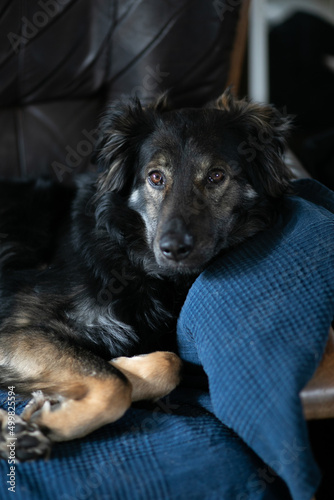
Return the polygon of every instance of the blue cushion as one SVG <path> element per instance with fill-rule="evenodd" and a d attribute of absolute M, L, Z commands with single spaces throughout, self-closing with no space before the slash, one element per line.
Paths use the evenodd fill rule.
<path fill-rule="evenodd" d="M 280 219 L 273 229 L 258 235 L 236 249 L 221 257 L 199 277 L 190 291 L 179 320 L 179 343 L 181 356 L 189 362 L 202 365 L 208 376 L 213 410 L 218 418 L 237 433 L 250 447 L 286 481 L 294 498 L 304 500 L 312 497 L 319 479 L 319 473 L 312 457 L 300 400 L 298 394 L 312 376 L 322 356 L 330 325 L 334 317 L 334 194 L 315 181 L 304 180 L 293 183 L 298 195 L 287 198 Z"/>

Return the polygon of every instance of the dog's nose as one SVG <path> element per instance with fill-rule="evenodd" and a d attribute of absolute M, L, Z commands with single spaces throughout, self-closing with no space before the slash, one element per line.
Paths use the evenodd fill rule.
<path fill-rule="evenodd" d="M 172 232 L 168 232 L 163 235 L 160 241 L 160 249 L 164 256 L 169 259 L 177 261 L 183 260 L 189 255 L 192 250 L 194 246 L 194 240 L 192 236 L 188 234 L 183 234 Z"/>

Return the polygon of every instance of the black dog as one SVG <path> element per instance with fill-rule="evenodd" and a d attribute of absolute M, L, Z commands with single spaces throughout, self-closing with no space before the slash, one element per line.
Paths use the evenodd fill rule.
<path fill-rule="evenodd" d="M 118 419 L 134 400 L 162 397 L 179 383 L 180 361 L 176 355 L 162 350 L 174 350 L 176 320 L 191 282 L 218 253 L 236 245 L 272 224 L 276 216 L 280 199 L 289 187 L 289 173 L 281 157 L 289 121 L 271 107 L 235 100 L 228 91 L 217 102 L 203 109 L 170 110 L 165 97 L 144 109 L 137 100 L 114 104 L 108 109 L 101 126 L 101 139 L 97 146 L 98 165 L 103 171 L 97 180 L 87 175 L 73 188 L 53 184 L 46 180 L 0 183 L 0 231 L 4 236 L 0 248 L 0 346 L 1 386 L 21 394 L 38 391 L 24 413 L 24 421 L 18 425 L 17 458 L 25 459 L 45 452 L 50 442 L 80 437 L 100 426 Z M 0 417 L 4 435 L 8 424 L 7 415 L 2 411 Z M 33 435 L 25 440 L 23 430 Z M 4 444 L 2 455 L 8 456 Z"/>

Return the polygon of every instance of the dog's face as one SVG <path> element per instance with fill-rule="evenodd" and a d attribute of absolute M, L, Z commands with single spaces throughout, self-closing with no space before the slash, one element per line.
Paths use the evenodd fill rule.
<path fill-rule="evenodd" d="M 111 192 L 118 192 L 130 208 L 140 214 L 144 222 L 146 242 L 162 274 L 198 272 L 221 250 L 239 242 L 264 228 L 267 223 L 270 201 L 281 196 L 288 184 L 289 174 L 281 158 L 287 121 L 272 108 L 235 100 L 226 92 L 216 104 L 203 109 L 170 110 L 164 99 L 143 110 L 138 101 L 114 106 L 106 116 L 102 127 L 103 133 L 99 157 L 104 169 L 98 188 L 101 196 Z"/>

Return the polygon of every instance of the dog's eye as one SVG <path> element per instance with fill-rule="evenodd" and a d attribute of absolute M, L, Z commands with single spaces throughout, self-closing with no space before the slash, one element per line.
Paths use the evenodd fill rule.
<path fill-rule="evenodd" d="M 153 187 L 160 187 L 164 185 L 165 181 L 165 179 L 162 173 L 158 171 L 154 171 L 149 173 L 148 179 L 150 183 Z"/>
<path fill-rule="evenodd" d="M 225 179 L 225 174 L 223 171 L 219 170 L 211 170 L 213 171 L 209 172 L 207 179 L 208 183 L 212 183 L 217 184 L 221 182 Z"/>

